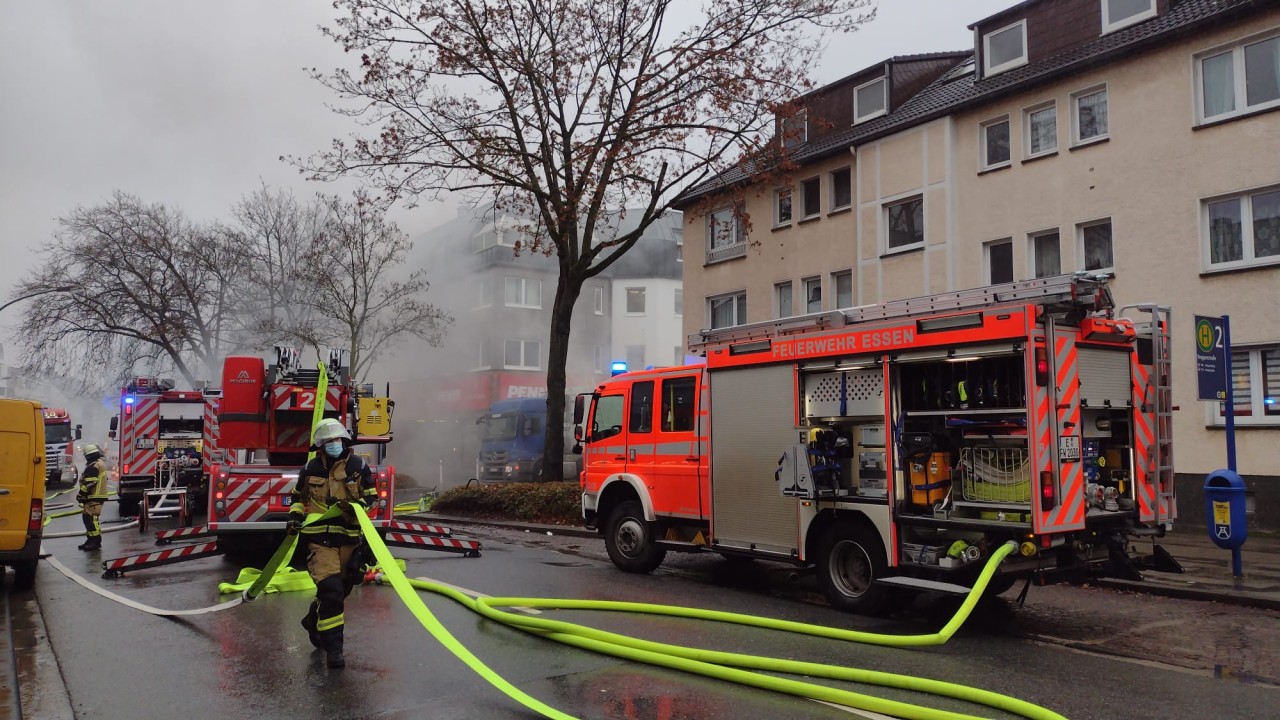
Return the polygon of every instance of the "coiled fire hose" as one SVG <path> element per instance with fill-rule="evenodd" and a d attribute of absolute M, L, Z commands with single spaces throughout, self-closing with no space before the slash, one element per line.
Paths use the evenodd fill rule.
<path fill-rule="evenodd" d="M 820 685 L 766 675 L 741 668 L 807 675 L 930 693 L 989 706 L 1038 720 L 1063 720 L 1061 715 L 1037 705 L 989 691 L 931 679 L 806 662 L 690 648 L 642 640 L 561 621 L 521 616 L 496 609 L 510 606 L 623 611 L 714 620 L 888 646 L 913 647 L 944 644 L 966 620 L 1001 561 L 1017 547 L 1012 542 L 1001 546 L 991 557 L 959 611 L 938 633 L 913 636 L 894 636 L 824 627 L 731 613 L 638 603 L 530 598 L 473 598 L 448 586 L 422 580 L 409 580 L 395 565 L 395 560 L 364 513 L 356 513 L 366 540 L 391 585 L 420 623 L 443 645 L 478 674 L 514 700 L 548 718 L 571 719 L 569 715 L 548 706 L 515 687 L 491 670 L 446 630 L 413 590 L 418 589 L 444 595 L 492 620 L 566 644 L 630 660 L 671 668 L 793 695 L 901 717 L 922 720 L 950 720 L 972 716 L 890 700 Z"/>

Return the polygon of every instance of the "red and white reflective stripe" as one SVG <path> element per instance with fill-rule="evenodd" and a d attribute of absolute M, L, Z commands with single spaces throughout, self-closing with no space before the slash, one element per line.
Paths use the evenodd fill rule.
<path fill-rule="evenodd" d="M 422 533 L 428 533 L 443 536 L 451 536 L 451 530 L 447 527 L 416 523 L 410 523 L 399 521 L 392 521 L 389 526 L 392 530 Z"/>
<path fill-rule="evenodd" d="M 468 551 L 481 549 L 480 543 L 476 541 L 454 539 L 395 532 L 387 532 L 386 541 L 396 543 L 454 549 Z"/>
<path fill-rule="evenodd" d="M 289 448 L 298 447 L 296 448 L 304 449 L 309 446 L 310 434 L 310 429 L 307 427 L 298 426 L 296 427 L 283 427 L 278 429 L 276 447 Z"/>
<path fill-rule="evenodd" d="M 202 436 L 203 440 L 202 461 L 206 468 L 217 461 L 214 456 L 217 451 L 220 437 L 220 429 L 217 421 L 217 417 L 220 405 L 220 398 L 206 398 L 204 406 Z"/>
<path fill-rule="evenodd" d="M 228 479 L 224 499 L 227 517 L 224 522 L 236 523 L 256 521 L 267 515 L 271 499 L 290 493 L 295 480 L 287 478 L 246 479 L 233 477 Z"/>
<path fill-rule="evenodd" d="M 120 558 L 103 562 L 103 570 L 121 570 L 141 565 L 203 553 L 215 552 L 217 548 L 217 542 L 210 542 L 176 547 L 165 550 Z"/>
<path fill-rule="evenodd" d="M 155 397 L 134 396 L 133 411 L 129 416 L 122 416 L 125 426 L 121 433 L 120 462 L 122 472 L 125 465 L 129 466 L 129 476 L 154 475 L 158 455 L 155 447 L 147 448 L 137 448 L 138 439 L 150 437 L 154 440 L 158 436 L 159 400 Z"/>
<path fill-rule="evenodd" d="M 156 532 L 155 536 L 157 540 L 166 540 L 179 539 L 194 536 L 201 536 L 210 533 L 208 527 L 198 526 L 187 528 L 181 528 Z"/>

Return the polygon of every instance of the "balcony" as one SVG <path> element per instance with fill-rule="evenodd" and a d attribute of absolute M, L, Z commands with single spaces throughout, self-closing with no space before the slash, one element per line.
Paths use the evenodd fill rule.
<path fill-rule="evenodd" d="M 747 242 L 738 242 L 709 249 L 706 254 L 706 264 L 708 265 L 746 256 Z"/>

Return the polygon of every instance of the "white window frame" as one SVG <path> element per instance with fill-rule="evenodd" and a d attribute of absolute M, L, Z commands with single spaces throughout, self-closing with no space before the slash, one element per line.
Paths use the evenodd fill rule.
<path fill-rule="evenodd" d="M 857 86 L 853 90 L 854 118 L 854 125 L 862 123 L 887 114 L 888 109 L 887 78 L 882 76 Z M 859 91 L 877 83 L 881 84 L 882 98 L 881 109 L 865 114 L 859 114 L 858 105 L 858 97 Z"/>
<path fill-rule="evenodd" d="M 741 202 L 736 205 L 723 206 L 711 211 L 706 217 L 705 256 L 707 265 L 745 257 L 748 240 L 742 218 L 745 208 Z M 714 244 L 718 233 L 715 232 L 716 217 L 728 212 L 727 225 L 730 231 L 731 241 L 718 247 Z"/>
<path fill-rule="evenodd" d="M 542 309 L 542 280 L 538 278 L 528 278 L 520 276 L 504 276 L 503 305 L 507 307 Z M 520 300 L 516 302 L 509 302 L 507 297 L 506 288 L 511 280 L 518 281 L 520 286 Z M 537 304 L 531 304 L 527 302 L 529 294 L 529 283 L 536 283 L 536 290 L 534 294 Z"/>
<path fill-rule="evenodd" d="M 705 326 L 709 328 L 718 329 L 713 327 L 712 318 L 712 303 L 719 300 L 732 299 L 732 304 L 734 319 L 732 324 L 720 327 L 735 327 L 746 323 L 746 317 L 738 317 L 738 297 L 743 298 L 745 304 L 746 290 L 740 290 L 734 292 L 724 293 L 707 297 L 705 301 L 706 322 Z"/>
<path fill-rule="evenodd" d="M 1245 346 L 1235 345 L 1231 348 L 1233 362 L 1241 354 L 1247 354 L 1249 358 L 1249 386 L 1250 404 L 1255 414 L 1248 416 L 1236 416 L 1234 421 L 1237 426 L 1280 426 L 1280 415 L 1266 416 L 1265 411 L 1265 371 L 1262 361 L 1262 351 L 1280 351 L 1280 345 L 1272 343 Z M 1204 401 L 1207 427 L 1225 427 L 1225 401 Z M 1229 367 L 1228 372 L 1228 382 L 1233 384 L 1234 374 Z"/>
<path fill-rule="evenodd" d="M 488 351 L 489 339 L 481 339 L 478 344 L 477 364 L 473 368 L 473 370 L 488 370 L 492 368 L 492 359 Z"/>
<path fill-rule="evenodd" d="M 853 189 L 852 166 L 846 166 L 834 170 L 829 173 L 829 194 L 831 205 L 829 212 L 833 212 L 846 209 L 852 207 Z M 835 205 L 837 196 L 836 189 L 836 176 L 842 172 L 847 174 L 849 178 L 849 202 L 841 205 Z"/>
<path fill-rule="evenodd" d="M 540 343 L 538 340 L 504 339 L 503 358 L 503 369 L 529 370 L 540 370 L 541 352 Z M 521 344 L 520 356 L 522 364 L 516 365 L 511 365 L 506 363 L 506 357 L 507 343 L 517 342 Z M 536 355 L 535 364 L 531 365 L 527 364 L 530 343 L 534 346 Z"/>
<path fill-rule="evenodd" d="M 822 280 L 821 276 L 812 276 L 801 279 L 802 301 L 805 306 L 805 314 L 823 311 L 823 293 Z M 810 299 L 811 290 L 816 288 L 818 297 L 818 306 L 815 310 L 810 308 Z"/>
<path fill-rule="evenodd" d="M 1202 199 L 1200 203 L 1200 227 L 1202 270 L 1207 273 L 1235 270 L 1243 268 L 1266 267 L 1280 264 L 1280 255 L 1270 256 L 1260 259 L 1255 257 L 1255 242 L 1253 222 L 1253 196 L 1280 191 L 1280 185 L 1257 187 L 1244 191 Z M 1241 202 L 1242 246 L 1242 260 L 1213 264 L 1212 258 L 1209 221 L 1209 205 L 1236 199 Z"/>
<path fill-rule="evenodd" d="M 595 286 L 593 289 L 593 306 L 594 314 L 599 315 L 604 315 L 604 304 L 605 288 L 602 286 Z"/>
<path fill-rule="evenodd" d="M 1062 274 L 1066 271 L 1064 267 L 1064 256 L 1062 244 L 1062 234 L 1059 228 L 1054 227 L 1027 234 L 1027 278 L 1032 279 L 1040 278 L 1037 274 L 1037 250 L 1036 241 L 1040 238 L 1050 235 L 1057 235 L 1059 270 L 1052 275 L 1044 276 L 1049 277 Z"/>
<path fill-rule="evenodd" d="M 794 287 L 792 281 L 788 280 L 774 284 L 773 297 L 773 311 L 775 319 L 779 319 L 788 318 L 794 316 Z M 785 308 L 785 313 L 782 304 L 782 292 L 784 287 L 789 296 L 788 301 L 789 307 Z"/>
<path fill-rule="evenodd" d="M 1114 272 L 1115 268 L 1116 252 L 1115 241 L 1116 235 L 1114 217 L 1105 217 L 1079 223 L 1075 226 L 1077 265 L 1080 271 L 1093 273 Z M 1084 239 L 1084 233 L 1087 228 L 1104 224 L 1109 225 L 1111 229 L 1111 244 L 1110 253 L 1112 262 L 1110 266 L 1088 270 Z"/>
<path fill-rule="evenodd" d="M 781 120 L 782 141 L 785 148 L 791 148 L 804 143 L 808 141 L 808 131 L 809 127 L 808 118 L 808 110 L 807 108 L 798 110 L 795 115 Z M 797 122 L 799 125 L 799 132 L 797 136 L 793 138 L 788 136 Z"/>
<path fill-rule="evenodd" d="M 813 176 L 800 180 L 800 187 L 801 191 L 800 195 L 802 215 L 801 220 L 810 220 L 821 216 L 822 210 L 822 196 L 821 189 L 822 185 L 820 176 Z M 815 206 L 811 213 L 807 205 L 807 198 L 806 189 L 811 186 L 817 188 L 817 196 Z M 794 213 L 794 203 L 793 205 L 793 215 Z"/>
<path fill-rule="evenodd" d="M 983 285 L 990 285 L 994 284 L 991 271 L 991 251 L 995 246 L 1002 245 L 1008 245 L 1010 249 L 1010 269 L 1011 279 L 1017 281 L 1016 268 L 1016 264 L 1013 258 L 1013 237 L 1004 237 L 984 242 L 982 246 L 982 267 Z"/>
<path fill-rule="evenodd" d="M 889 255 L 913 251 L 924 247 L 927 237 L 923 224 L 927 220 L 928 210 L 924 203 L 924 195 L 920 193 L 914 193 L 883 203 L 881 213 L 881 224 L 883 228 L 881 240 L 882 255 Z M 908 203 L 917 199 L 921 201 L 922 209 L 921 218 L 922 224 L 920 241 L 895 247 L 890 247 L 889 243 L 891 235 L 889 220 L 890 208 Z"/>
<path fill-rule="evenodd" d="M 1148 0 L 1149 8 L 1114 23 L 1109 23 L 1109 8 L 1110 0 L 1101 0 L 1101 13 L 1102 35 L 1107 34 L 1156 16 L 1157 12 L 1157 0 Z"/>
<path fill-rule="evenodd" d="M 983 55 L 984 77 L 986 77 L 1010 70 L 1027 64 L 1029 52 L 1027 44 L 1027 26 L 1026 18 L 984 34 L 983 39 Z M 993 36 L 1013 29 L 1018 27 L 1021 36 L 1022 50 L 1021 56 L 1012 60 L 994 66 L 990 64 L 990 41 Z"/>
<path fill-rule="evenodd" d="M 774 228 L 791 226 L 795 216 L 794 197 L 793 188 L 780 188 L 774 191 Z M 790 201 L 787 216 L 784 220 L 782 214 L 782 201 L 785 198 Z"/>
<path fill-rule="evenodd" d="M 608 346 L 602 345 L 594 345 L 595 365 L 594 369 L 597 374 L 608 374 L 610 362 L 609 358 L 611 354 Z"/>
<path fill-rule="evenodd" d="M 683 317 L 683 288 L 674 288 L 673 299 L 674 317 Z"/>
<path fill-rule="evenodd" d="M 1013 148 L 1010 116 L 1006 115 L 980 123 L 979 128 L 980 171 L 985 171 L 1007 167 L 1011 165 L 1013 156 Z M 995 163 L 990 163 L 988 159 L 989 149 L 987 143 L 987 129 L 1002 124 L 1008 125 L 1008 159 Z"/>
<path fill-rule="evenodd" d="M 647 307 L 647 292 L 645 287 L 641 286 L 624 287 L 624 307 L 625 315 L 634 317 L 646 315 Z M 638 311 L 631 310 L 630 305 L 631 292 L 638 289 L 643 307 Z"/>
<path fill-rule="evenodd" d="M 830 296 L 833 309 L 838 310 L 846 309 L 854 307 L 856 302 L 853 285 L 853 274 L 852 269 L 843 270 L 831 273 L 830 278 L 830 282 L 831 292 Z M 839 302 L 839 279 L 843 277 L 847 277 L 849 281 L 849 304 L 842 306 Z"/>
<path fill-rule="evenodd" d="M 1280 106 L 1280 99 L 1270 101 L 1248 107 L 1247 86 L 1244 55 L 1245 47 L 1272 40 L 1280 36 L 1280 29 L 1273 28 L 1254 35 L 1196 53 L 1193 57 L 1193 95 L 1195 104 L 1194 115 L 1197 125 L 1221 121 L 1262 111 Z M 1229 111 L 1211 116 L 1204 115 L 1204 89 L 1203 62 L 1226 53 L 1232 53 L 1234 108 Z"/>
<path fill-rule="evenodd" d="M 1112 108 L 1110 104 L 1109 88 L 1107 83 L 1102 83 L 1071 93 L 1070 98 L 1071 126 L 1071 139 L 1072 147 L 1079 147 L 1108 140 L 1110 136 L 1110 132 Z M 1100 92 L 1107 93 L 1107 127 L 1105 133 L 1085 139 L 1081 139 L 1079 117 L 1079 99 L 1092 95 Z"/>
<path fill-rule="evenodd" d="M 681 241 L 676 243 L 676 262 L 681 263 L 684 261 L 683 254 L 684 243 Z"/>
<path fill-rule="evenodd" d="M 1056 112 L 1056 100 L 1050 100 L 1024 108 L 1022 124 L 1024 159 L 1031 159 L 1051 155 L 1057 152 L 1060 138 L 1058 131 L 1058 118 Z M 1032 140 L 1032 115 L 1046 110 L 1052 110 L 1054 121 L 1054 143 L 1051 148 L 1043 149 L 1037 152 L 1033 151 L 1031 146 Z"/>
<path fill-rule="evenodd" d="M 493 276 L 485 276 L 480 278 L 478 285 L 479 295 L 479 302 L 475 305 L 475 309 L 480 309 L 487 308 L 492 306 L 495 293 L 495 284 Z"/>

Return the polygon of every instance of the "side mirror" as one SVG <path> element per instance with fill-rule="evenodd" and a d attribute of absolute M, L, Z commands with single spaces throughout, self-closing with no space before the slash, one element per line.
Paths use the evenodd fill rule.
<path fill-rule="evenodd" d="M 109 428 L 113 433 L 118 428 L 118 424 L 119 416 L 113 416 L 110 421 Z"/>
<path fill-rule="evenodd" d="M 82 425 L 76 425 L 74 429 L 74 439 L 78 440 L 82 439 Z"/>
<path fill-rule="evenodd" d="M 573 415 L 573 423 L 576 425 L 580 425 L 583 421 L 585 414 L 585 401 L 586 395 L 580 394 L 575 397 Z"/>
<path fill-rule="evenodd" d="M 115 439 L 116 437 L 116 431 L 114 430 L 110 430 L 108 434 L 109 438 L 111 439 Z"/>
<path fill-rule="evenodd" d="M 579 424 L 575 424 L 574 429 L 574 437 L 575 443 L 579 443 L 583 442 L 583 427 Z M 576 452 L 580 453 L 580 449 Z"/>
<path fill-rule="evenodd" d="M 572 446 L 571 453 L 577 455 L 581 455 L 583 451 L 583 447 L 580 443 L 576 443 Z"/>

